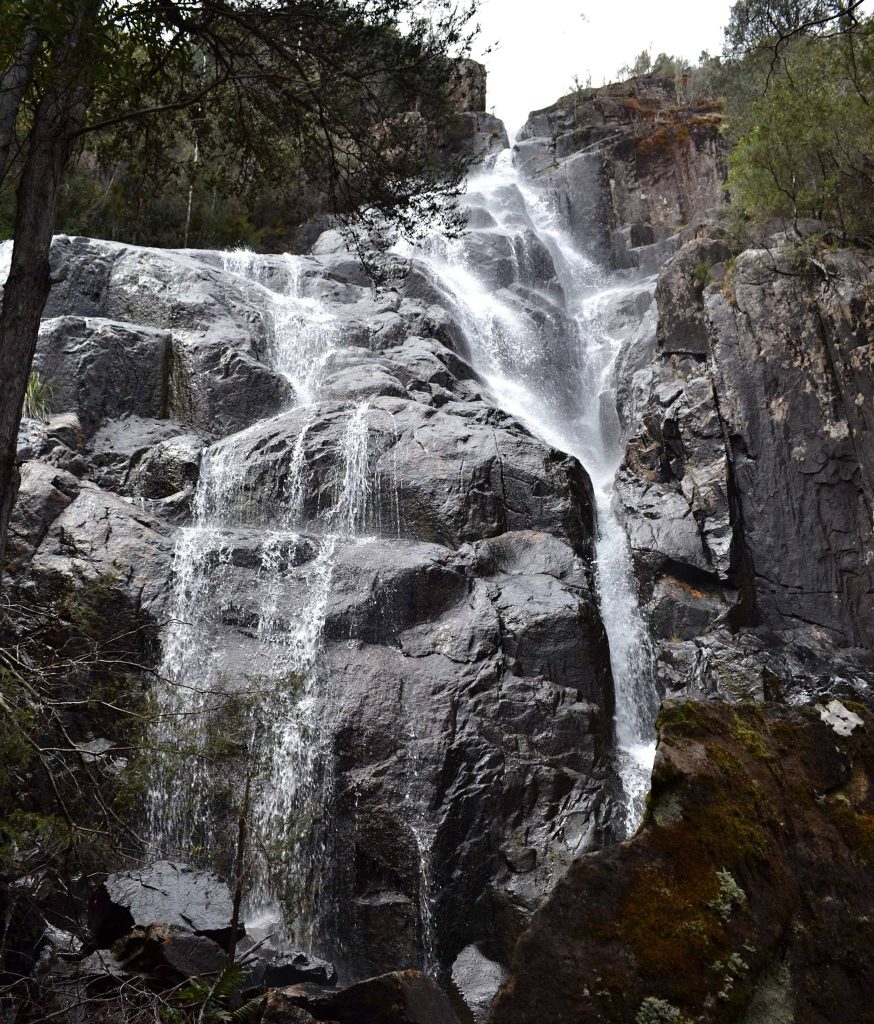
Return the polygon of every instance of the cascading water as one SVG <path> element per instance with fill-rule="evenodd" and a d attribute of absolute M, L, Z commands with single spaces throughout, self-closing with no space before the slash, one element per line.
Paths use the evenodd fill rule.
<path fill-rule="evenodd" d="M 655 750 L 654 721 L 658 706 L 647 636 L 638 605 L 627 540 L 611 504 L 612 482 L 621 458 L 621 435 L 616 408 L 615 362 L 622 343 L 609 329 L 609 309 L 629 291 L 641 288 L 615 282 L 577 250 L 559 228 L 549 201 L 524 182 L 513 165 L 511 151 L 503 151 L 490 169 L 469 180 L 466 193 L 469 229 L 459 240 L 432 235 L 419 250 L 399 249 L 425 263 L 463 326 L 471 362 L 499 406 L 517 418 L 547 443 L 578 458 L 590 474 L 595 492 L 598 518 L 597 579 L 602 616 L 609 639 L 616 700 L 615 728 L 618 772 L 624 791 L 624 831 L 630 835 L 640 822 Z"/>
<path fill-rule="evenodd" d="M 330 794 L 330 764 L 319 696 L 322 682 L 318 657 L 337 543 L 365 529 L 369 494 L 367 405 L 352 406 L 336 457 L 341 470 L 333 503 L 314 522 L 304 523 L 303 509 L 308 484 L 305 447 L 313 416 L 304 417 L 289 459 L 277 467 L 281 507 L 265 509 L 247 485 L 241 447 L 261 424 L 226 439 L 205 453 L 194 501 L 193 525 L 182 530 L 176 546 L 174 587 L 169 626 L 165 634 L 153 740 L 157 750 L 150 779 L 149 822 L 153 855 L 228 850 L 228 837 L 215 834 L 225 804 L 240 800 L 239 786 L 228 786 L 218 749 L 230 730 L 251 738 L 238 755 L 254 778 L 248 816 L 251 834 L 245 911 L 248 933 L 311 949 L 319 947 L 318 923 L 324 919 L 323 890 L 330 871 L 325 825 Z M 319 301 L 301 296 L 301 267 L 293 257 L 278 261 L 240 252 L 225 256 L 225 268 L 238 276 L 248 300 L 263 312 L 269 362 L 291 382 L 299 408 L 313 402 L 324 365 L 336 347 L 338 332 L 334 318 Z M 258 576 L 244 579 L 240 596 L 240 570 Z M 292 578 L 297 588 L 292 596 L 287 589 Z"/>

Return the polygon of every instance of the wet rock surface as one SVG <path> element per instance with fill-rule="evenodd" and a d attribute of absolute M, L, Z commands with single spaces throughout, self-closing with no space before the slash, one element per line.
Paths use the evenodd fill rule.
<path fill-rule="evenodd" d="M 593 587 L 594 513 L 590 481 L 578 462 L 549 447 L 492 404 L 467 360 L 463 324 L 427 273 L 387 256 L 395 281 L 377 294 L 334 232 L 327 232 L 312 258 L 259 257 L 257 278 L 247 256 L 147 250 L 84 239 L 56 238 L 52 254 L 57 279 L 39 349 L 47 378 L 60 366 L 66 383 L 50 425 L 24 424 L 21 453 L 30 458 L 10 544 L 13 585 L 23 594 L 40 595 L 47 612 L 90 588 L 100 588 L 102 607 L 125 612 L 131 630 L 152 639 L 139 653 L 155 663 L 155 633 L 173 612 L 173 550 L 194 515 L 224 510 L 212 538 L 216 571 L 209 607 L 199 606 L 201 639 L 241 691 L 270 674 L 274 651 L 259 640 L 257 623 L 264 615 L 266 527 L 294 530 L 274 548 L 283 570 L 271 584 L 271 629 L 285 635 L 299 628 L 301 609 L 310 608 L 326 535 L 335 535 L 319 659 L 331 771 L 330 899 L 335 910 L 332 954 L 353 977 L 419 964 L 426 939 L 450 962 L 463 947 L 485 939 L 504 958 L 533 910 L 575 855 L 597 840 L 612 739 L 612 687 L 606 641 Z M 269 368 L 283 317 L 298 325 L 295 380 L 311 365 L 311 394 L 295 405 L 288 377 Z M 130 335 L 130 374 L 149 383 L 128 402 L 126 381 L 102 370 L 103 352 Z M 358 431 L 363 489 L 352 501 L 347 494 L 351 429 Z M 423 879 L 422 842 L 432 850 L 432 878 Z M 556 280 L 549 253 L 541 253 L 538 274 Z M 202 481 L 221 471 L 221 494 Z M 148 921 L 180 926 L 170 913 Z M 517 297 L 519 312 L 540 309 Z"/>
<path fill-rule="evenodd" d="M 758 688 L 779 677 L 785 698 L 801 700 L 827 686 L 869 701 L 872 682 L 870 656 L 874 618 L 874 538 L 871 531 L 872 468 L 871 269 L 865 258 L 845 251 L 825 255 L 826 278 L 812 267 L 793 269 L 791 247 L 777 237 L 768 249 L 749 250 L 738 256 L 727 275 L 723 242 L 692 241 L 666 267 L 658 283 L 658 349 L 652 366 L 650 392 L 617 479 L 617 505 L 627 526 L 659 653 L 660 672 L 667 688 L 675 693 L 697 673 L 704 686 L 731 698 L 733 676 L 742 689 L 754 648 L 761 648 Z M 829 649 L 839 651 L 834 666 L 826 666 Z M 780 670 L 767 662 L 783 658 Z M 754 631 L 746 640 L 736 630 Z"/>
<path fill-rule="evenodd" d="M 9 587 L 48 623 L 88 622 L 89 643 L 122 633 L 144 673 L 127 679 L 128 695 L 152 685 L 167 619 L 197 618 L 196 649 L 222 670 L 221 695 L 256 694 L 288 646 L 279 674 L 292 690 L 307 669 L 319 694 L 318 762 L 330 785 L 317 809 L 322 826 L 313 898 L 330 907 L 330 955 L 348 978 L 431 964 L 453 972 L 463 1020 L 591 1020 L 634 1021 L 645 1011 L 722 1022 L 798 1007 L 799 1019 L 825 1023 L 828 999 L 853 1007 L 872 979 L 861 941 L 867 911 L 868 713 L 873 678 L 870 264 L 856 254 L 829 252 L 824 271 L 794 265 L 779 239 L 735 258 L 703 212 L 722 201 L 718 110 L 679 96 L 671 83 L 646 80 L 577 95 L 531 117 L 515 156 L 587 257 L 617 271 L 581 322 L 620 344 L 611 372 L 619 408 L 603 410 L 606 457 L 624 452 L 613 506 L 627 529 L 662 692 L 703 701 L 666 709 L 654 793 L 644 830 L 628 843 L 593 854 L 615 816 L 614 687 L 595 587 L 595 494 L 583 467 L 497 408 L 495 382 L 473 368 L 470 313 L 422 261 L 383 256 L 386 284 L 378 291 L 335 229 L 323 233 L 305 258 L 165 251 L 59 236 L 37 366 L 58 388 L 50 421 L 21 426 L 22 484 L 9 541 Z M 93 910 L 103 949 L 78 963 L 81 976 L 115 985 L 129 962 L 176 982 L 218 963 L 228 895 L 208 899 L 186 870 L 168 863 L 108 881 Z M 535 381 L 576 362 L 580 337 L 559 283 L 560 255 L 535 232 L 519 184 L 500 184 L 501 228 L 492 195 L 470 192 L 461 251 L 505 316 L 543 340 L 524 370 Z M 264 1021 L 455 1022 L 448 998 L 424 976 L 404 970 L 328 995 L 300 984 L 270 994 Z M 482 111 L 477 78 L 460 82 L 463 111 L 445 146 L 500 149 L 504 128 Z M 252 967 L 252 986 L 333 980 L 333 966 L 293 947 Z M 543 403 L 577 416 L 580 397 L 556 387 Z M 514 972 L 494 1010 L 490 1002 L 510 957 Z M 584 259 L 587 289 L 608 280 Z"/>
<path fill-rule="evenodd" d="M 515 951 L 510 976 L 489 1019 L 495 1024 L 527 1024 L 532 1020 L 614 1022 L 684 1019 L 709 1022 L 801 1020 L 825 1024 L 835 1019 L 835 1006 L 843 1020 L 868 1020 L 874 971 L 868 936 L 874 897 L 871 881 L 871 712 L 855 704 L 851 713 L 862 720 L 848 736 L 813 710 L 773 705 L 670 702 L 663 707 L 651 800 L 642 830 L 629 842 L 580 857 L 547 900 Z"/>
<path fill-rule="evenodd" d="M 187 865 L 166 861 L 161 861 L 139 870 L 110 875 L 94 893 L 89 906 L 89 927 L 98 944 L 106 948 L 136 927 L 145 928 L 157 924 L 180 929 L 211 939 L 220 944 L 229 940 L 233 908 L 231 893 L 227 883 L 207 872 L 198 871 Z"/>
<path fill-rule="evenodd" d="M 305 985 L 276 990 L 268 994 L 262 1017 L 263 1024 L 309 1024 L 313 1021 L 325 1021 L 340 1024 L 460 1024 L 446 993 L 431 978 L 417 971 L 410 970 L 382 975 L 331 993 L 315 991 Z"/>

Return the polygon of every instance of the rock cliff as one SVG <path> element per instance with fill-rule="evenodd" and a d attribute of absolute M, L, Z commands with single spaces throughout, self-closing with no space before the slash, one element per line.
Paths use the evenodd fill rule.
<path fill-rule="evenodd" d="M 193 569 L 206 572 L 194 649 L 207 648 L 232 690 L 253 686 L 275 668 L 274 647 L 262 640 L 265 587 L 275 586 L 271 635 L 294 636 L 309 601 L 324 533 L 335 534 L 329 591 L 315 626 L 319 645 L 320 717 L 329 724 L 325 750 L 332 778 L 322 874 L 331 876 L 323 899 L 333 907 L 329 951 L 349 973 L 360 975 L 418 963 L 427 939 L 445 962 L 474 940 L 489 943 L 505 958 L 529 915 L 578 851 L 594 840 L 612 739 L 613 696 L 607 648 L 593 587 L 594 512 L 589 477 L 576 461 L 548 447 L 488 402 L 462 351 L 455 311 L 439 304 L 425 279 L 396 259 L 396 283 L 379 294 L 331 232 L 312 258 L 264 259 L 255 284 L 217 254 L 159 251 L 60 236 L 52 246 L 54 286 L 34 366 L 55 385 L 48 423 L 26 420 L 21 433 L 22 483 L 9 550 L 10 591 L 63 632 L 73 610 L 101 592 L 95 636 L 136 635 L 139 662 L 160 666 L 161 632 L 179 611 L 172 556 L 196 503 L 225 502 L 229 515 Z M 298 276 L 295 320 L 287 337 L 317 346 L 302 358 L 320 360 L 317 401 L 292 410 L 290 376 L 270 366 L 278 320 L 274 300 L 290 269 Z M 288 521 L 294 471 L 305 481 L 294 528 L 279 550 L 281 576 L 272 576 L 264 560 L 272 525 Z M 225 491 L 201 480 L 205 450 L 212 466 L 232 462 L 236 475 Z M 364 443 L 356 470 L 350 462 L 350 423 L 360 426 Z M 227 848 L 219 830 L 208 858 L 229 871 Z M 354 468 L 360 489 L 353 501 L 344 487 Z"/>
<path fill-rule="evenodd" d="M 869 721 L 874 681 L 872 267 L 867 255 L 836 249 L 815 256 L 773 224 L 745 249 L 724 231 L 719 107 L 685 83 L 646 79 L 576 94 L 530 116 L 510 165 L 501 124 L 486 114 L 475 67 L 459 75 L 460 119 L 448 129 L 447 154 L 472 145 L 493 170 L 470 183 L 464 236 L 382 256 L 380 290 L 331 229 L 302 257 L 158 250 L 59 236 L 51 250 L 54 281 L 34 367 L 53 385 L 53 416 L 21 426 L 22 483 L 8 549 L 13 613 L 51 659 L 75 635 L 124 664 L 109 707 L 140 707 L 148 690 L 162 719 L 208 719 L 205 731 L 161 731 L 153 745 L 210 754 L 148 776 L 131 803 L 152 824 L 151 845 L 125 850 L 143 859 L 191 857 L 229 874 L 242 780 L 257 762 L 273 790 L 252 812 L 278 869 L 258 879 L 317 954 L 330 955 L 348 978 L 421 966 L 454 981 L 480 1022 L 511 958 L 513 968 L 492 1020 L 727 1021 L 827 1020 L 828 1001 L 842 1000 L 861 1022 L 872 973 L 863 941 L 869 893 Z M 634 718 L 638 781 L 653 730 L 650 703 L 668 696 L 645 825 L 632 840 L 598 849 L 632 823 L 622 728 Z M 130 735 L 117 716 L 71 716 L 69 738 L 113 766 Z M 270 999 L 270 1020 L 323 1019 L 347 1003 L 293 990 Z M 240 741 L 240 698 L 253 708 L 248 746 Z M 86 697 L 95 677 L 80 669 L 72 697 Z M 220 696 L 217 707 L 178 697 L 188 691 Z"/>

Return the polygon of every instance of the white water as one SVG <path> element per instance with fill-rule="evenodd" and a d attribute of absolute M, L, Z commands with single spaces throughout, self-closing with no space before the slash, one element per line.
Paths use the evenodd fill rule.
<path fill-rule="evenodd" d="M 654 724 L 658 706 L 647 635 L 638 604 L 627 539 L 611 507 L 612 488 L 622 451 L 615 392 L 615 365 L 622 339 L 610 329 L 610 312 L 624 296 L 642 287 L 612 280 L 574 247 L 560 229 L 550 203 L 519 176 L 508 149 L 498 156 L 494 166 L 468 182 L 466 202 L 473 212 L 472 222 L 490 225 L 477 234 L 486 247 L 512 252 L 512 284 L 501 289 L 467 235 L 453 240 L 434 235 L 415 253 L 399 248 L 425 262 L 463 326 L 471 362 L 488 387 L 496 404 L 513 415 L 547 443 L 578 458 L 590 474 L 595 492 L 598 518 L 597 577 L 601 613 L 609 639 L 616 700 L 615 727 L 618 772 L 624 789 L 624 831 L 630 835 L 640 822 L 655 751 Z M 560 289 L 548 277 L 538 243 L 549 252 Z"/>
<path fill-rule="evenodd" d="M 305 416 L 286 462 L 274 466 L 283 503 L 264 529 L 264 510 L 246 484 L 245 447 L 251 427 L 206 451 L 194 500 L 194 525 L 181 531 L 176 547 L 170 623 L 165 632 L 153 738 L 157 751 L 149 784 L 149 830 L 152 855 L 197 858 L 200 851 L 230 850 L 230 835 L 216 835 L 217 823 L 239 813 L 243 778 L 227 779 L 228 765 L 236 762 L 238 775 L 253 774 L 245 913 L 248 934 L 311 949 L 318 945 L 317 924 L 324 915 L 323 892 L 330 873 L 326 824 L 331 788 L 329 748 L 322 707 L 321 640 L 337 545 L 366 528 L 371 482 L 368 464 L 368 407 L 352 406 L 336 455 L 340 472 L 333 503 L 314 523 L 302 522 L 308 482 L 306 442 L 314 415 Z M 232 252 L 225 257 L 225 268 L 241 277 L 242 291 L 264 318 L 268 362 L 291 382 L 299 408 L 315 400 L 324 365 L 336 347 L 338 332 L 333 315 L 319 302 L 301 295 L 301 261 L 292 257 L 279 260 Z M 230 736 L 247 739 L 231 763 L 220 748 Z"/>

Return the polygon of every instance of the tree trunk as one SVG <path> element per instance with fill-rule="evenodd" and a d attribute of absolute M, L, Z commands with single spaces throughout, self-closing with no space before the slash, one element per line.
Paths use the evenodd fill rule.
<path fill-rule="evenodd" d="M 41 315 L 50 289 L 49 257 L 61 182 L 75 144 L 75 133 L 82 127 L 92 93 L 88 72 L 91 24 L 100 0 L 81 0 L 71 35 L 54 49 L 54 81 L 38 104 L 28 138 L 28 151 L 17 192 L 11 265 L 0 310 L 0 573 L 2 568 L 10 515 L 20 480 L 16 452 L 22 408 L 38 336 Z"/>
<path fill-rule="evenodd" d="M 40 45 L 40 36 L 34 27 L 29 27 L 26 31 L 24 41 L 16 57 L 15 63 L 0 77 L 0 184 L 7 172 L 20 106 L 32 79 L 34 66 Z"/>

